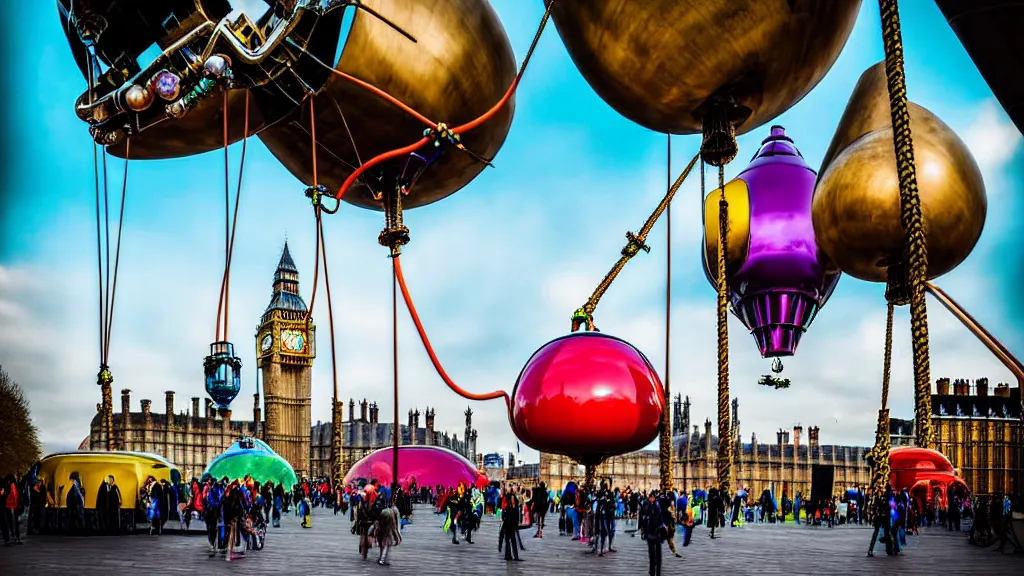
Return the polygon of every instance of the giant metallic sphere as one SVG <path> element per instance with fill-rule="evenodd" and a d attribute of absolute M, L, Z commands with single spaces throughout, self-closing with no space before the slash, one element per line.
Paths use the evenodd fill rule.
<path fill-rule="evenodd" d="M 901 223 L 899 186 L 884 65 L 879 62 L 864 73 L 855 88 L 822 164 L 812 205 L 814 231 L 820 248 L 839 269 L 859 279 L 878 282 L 886 282 L 887 266 L 900 260 L 904 252 L 906 233 Z M 987 211 L 987 202 L 982 175 L 968 148 L 950 128 L 928 110 L 911 102 L 910 113 L 917 178 L 926 236 L 928 259 L 928 278 L 933 279 L 952 270 L 970 254 L 981 235 Z"/>
<path fill-rule="evenodd" d="M 725 185 L 729 223 L 727 241 L 726 280 L 732 310 L 752 333 L 763 357 L 793 356 L 803 335 L 836 286 L 840 275 L 828 269 L 828 262 L 818 251 L 811 219 L 811 205 L 816 174 L 806 163 L 793 141 L 781 126 L 774 126 L 749 165 L 733 180 Z M 722 189 L 716 189 L 705 198 L 704 247 L 703 261 L 706 276 L 714 287 L 718 281 L 719 205 Z"/>
<path fill-rule="evenodd" d="M 414 43 L 364 11 L 357 11 L 336 68 L 387 92 L 434 121 L 454 127 L 483 115 L 502 98 L 517 73 L 512 48 L 497 16 L 487 0 L 365 0 L 361 2 L 389 19 L 417 39 Z M 336 191 L 359 164 L 384 152 L 410 145 L 422 137 L 425 126 L 384 99 L 334 74 L 314 98 L 318 146 L 318 182 Z M 412 208 L 435 202 L 461 189 L 480 173 L 485 165 L 453 148 L 435 160 L 403 200 L 403 208 Z M 313 184 L 309 106 L 304 106 L 288 120 L 263 131 L 259 136 L 272 152 L 303 184 Z M 512 101 L 483 125 L 462 135 L 465 147 L 486 158 L 493 158 L 504 142 L 514 116 Z M 356 185 L 345 194 L 344 200 L 361 207 L 382 210 L 368 186 Z M 406 157 L 385 164 L 383 169 L 393 177 L 405 166 Z"/>
<path fill-rule="evenodd" d="M 513 429 L 520 440 L 536 450 L 569 456 L 586 465 L 597 465 L 608 457 L 644 448 L 657 436 L 665 403 L 663 386 L 653 366 L 640 351 L 625 341 L 597 332 L 577 332 L 551 341 L 535 352 L 521 372 L 513 391 L 512 408 Z"/>
<path fill-rule="evenodd" d="M 441 485 L 447 487 L 456 486 L 461 482 L 468 486 L 474 485 L 479 478 L 479 474 L 472 463 L 462 456 L 450 450 L 434 446 L 399 446 L 399 481 L 401 486 L 407 488 L 414 478 L 418 486 L 432 486 Z M 390 486 L 393 482 L 393 448 L 384 448 L 371 453 L 358 461 L 351 467 L 344 479 L 344 484 L 349 485 L 361 478 L 368 481 L 376 478 L 382 486 Z"/>
<path fill-rule="evenodd" d="M 598 95 L 623 116 L 651 130 L 680 134 L 701 132 L 700 108 L 713 95 L 731 95 L 745 111 L 736 131 L 741 134 L 768 122 L 801 100 L 824 76 L 836 60 L 852 30 L 861 4 L 858 0 L 557 0 L 550 11 L 555 25 L 576 66 Z"/>

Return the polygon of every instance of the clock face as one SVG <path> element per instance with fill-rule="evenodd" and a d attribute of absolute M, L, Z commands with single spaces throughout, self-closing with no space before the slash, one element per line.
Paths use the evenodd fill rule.
<path fill-rule="evenodd" d="M 306 345 L 306 336 L 303 330 L 286 330 L 281 331 L 281 346 L 283 351 L 294 353 L 299 353 L 304 352 Z"/>
<path fill-rule="evenodd" d="M 263 337 L 260 347 L 262 352 L 266 352 L 269 351 L 273 343 L 273 339 L 272 334 L 268 333 Z"/>

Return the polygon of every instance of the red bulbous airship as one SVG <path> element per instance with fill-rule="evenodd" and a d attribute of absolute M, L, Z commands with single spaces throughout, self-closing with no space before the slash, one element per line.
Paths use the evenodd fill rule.
<path fill-rule="evenodd" d="M 566 455 L 587 466 L 595 466 L 611 456 L 641 449 L 656 438 L 665 406 L 664 388 L 650 361 L 636 348 L 623 340 L 597 332 L 576 332 L 551 341 L 534 353 L 521 372 L 513 390 L 511 421 L 517 437 L 530 447 L 545 452 Z"/>
<path fill-rule="evenodd" d="M 478 485 L 481 476 L 472 463 L 462 456 L 450 450 L 435 446 L 401 446 L 398 453 L 399 467 L 399 482 L 402 487 L 408 489 L 413 478 L 419 486 L 431 486 L 441 485 L 447 487 L 458 486 L 461 482 L 467 486 Z M 344 484 L 349 485 L 361 479 L 374 480 L 385 486 L 391 485 L 393 481 L 392 465 L 393 461 L 393 448 L 389 447 L 372 452 L 355 463 L 344 478 Z"/>
<path fill-rule="evenodd" d="M 924 510 L 927 503 L 937 492 L 939 500 L 936 504 L 944 503 L 947 497 L 947 491 L 951 487 L 956 494 L 962 498 L 967 496 L 971 491 L 963 479 L 959 477 L 951 462 L 941 453 L 936 450 L 909 446 L 891 448 L 889 456 L 890 472 L 890 483 L 895 491 L 907 490 L 918 504 L 919 510 Z"/>

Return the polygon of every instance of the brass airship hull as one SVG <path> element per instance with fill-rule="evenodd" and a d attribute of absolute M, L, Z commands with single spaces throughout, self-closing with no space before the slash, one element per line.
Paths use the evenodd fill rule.
<path fill-rule="evenodd" d="M 879 63 L 866 70 L 856 86 L 822 163 L 812 204 L 812 218 L 818 245 L 837 268 L 861 280 L 883 282 L 887 281 L 887 267 L 903 260 L 906 232 L 901 223 L 899 189 L 884 63 Z M 927 109 L 910 102 L 910 110 L 917 178 L 926 236 L 928 259 L 928 278 L 933 279 L 950 271 L 968 257 L 982 234 L 987 210 L 987 202 L 982 174 L 968 148 L 955 132 Z"/>
<path fill-rule="evenodd" d="M 501 23 L 487 0 L 363 0 L 366 4 L 415 38 L 415 43 L 366 13 L 357 12 L 336 68 L 387 92 L 434 121 L 454 126 L 480 117 L 501 99 L 516 75 L 515 57 Z M 336 191 L 358 165 L 383 152 L 410 145 L 422 137 L 425 126 L 392 103 L 334 74 L 314 99 L 318 148 L 318 183 Z M 486 165 L 466 154 L 452 148 L 435 159 L 402 202 L 406 209 L 433 203 L 461 189 L 480 173 Z M 264 130 L 259 136 L 272 152 L 304 185 L 313 183 L 309 106 L 305 105 L 288 120 Z M 461 137 L 466 148 L 490 160 L 502 146 L 512 122 L 514 103 L 510 103 L 484 124 Z M 367 209 L 383 209 L 366 185 L 356 185 L 346 193 L 343 200 Z M 383 164 L 383 171 L 400 171 L 405 158 Z"/>
<path fill-rule="evenodd" d="M 677 134 L 701 133 L 701 109 L 712 95 L 730 95 L 740 107 L 736 133 L 743 133 L 769 122 L 799 101 L 824 77 L 839 55 L 852 30 L 861 4 L 860 0 L 557 0 L 551 10 L 553 21 L 576 66 L 598 95 L 623 116 L 651 130 Z"/>

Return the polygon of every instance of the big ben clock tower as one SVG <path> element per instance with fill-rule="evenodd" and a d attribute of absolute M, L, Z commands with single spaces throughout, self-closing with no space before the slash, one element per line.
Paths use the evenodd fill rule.
<path fill-rule="evenodd" d="M 263 315 L 256 334 L 258 367 L 262 372 L 264 389 L 265 439 L 269 446 L 290 463 L 299 477 L 309 474 L 311 415 L 310 409 L 312 364 L 315 357 L 315 325 L 306 321 L 307 307 L 299 292 L 298 271 L 291 256 L 286 242 L 275 274 L 271 301 Z"/>

